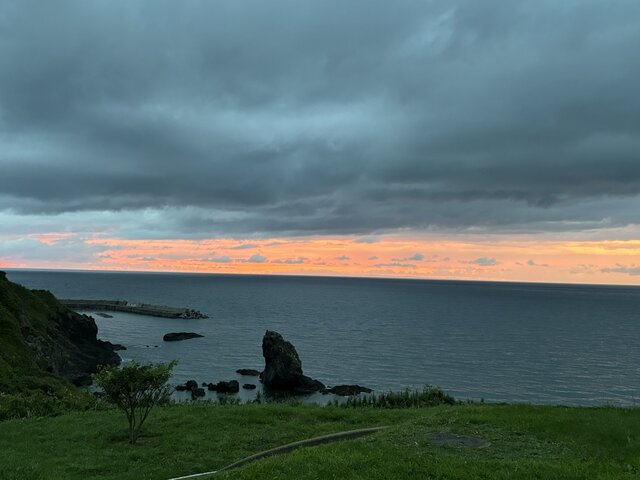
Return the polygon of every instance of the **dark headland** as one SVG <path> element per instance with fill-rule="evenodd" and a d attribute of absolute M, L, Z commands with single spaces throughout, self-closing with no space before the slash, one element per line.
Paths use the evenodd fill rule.
<path fill-rule="evenodd" d="M 35 388 L 47 391 L 54 391 L 65 387 L 65 380 L 77 385 L 90 383 L 90 375 L 96 371 L 99 365 L 120 364 L 120 358 L 115 352 L 112 344 L 97 339 L 98 328 L 92 317 L 74 312 L 58 301 L 50 292 L 42 290 L 30 290 L 7 280 L 5 273 L 0 271 L 0 391 L 29 391 Z"/>

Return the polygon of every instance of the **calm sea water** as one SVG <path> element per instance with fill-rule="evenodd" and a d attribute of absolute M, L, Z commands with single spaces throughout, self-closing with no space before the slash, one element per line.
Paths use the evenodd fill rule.
<path fill-rule="evenodd" d="M 239 378 L 234 371 L 239 368 L 262 368 L 261 339 L 266 329 L 276 330 L 295 345 L 301 357 L 305 373 L 330 385 L 355 382 L 381 391 L 435 384 L 457 397 L 498 401 L 586 405 L 633 405 L 640 401 L 640 287 L 554 285 L 305 277 L 9 271 L 8 278 L 31 288 L 48 289 L 61 298 L 119 299 L 199 309 L 211 317 L 203 320 L 176 320 L 117 313 L 112 319 L 96 318 L 101 338 L 128 346 L 120 355 L 126 360 L 156 361 L 179 360 L 173 380 L 217 381 L 238 378 L 241 382 L 258 383 L 251 377 Z M 172 331 L 195 331 L 205 338 L 164 344 L 162 334 Z M 251 398 L 256 392 L 242 392 L 243 398 Z"/>

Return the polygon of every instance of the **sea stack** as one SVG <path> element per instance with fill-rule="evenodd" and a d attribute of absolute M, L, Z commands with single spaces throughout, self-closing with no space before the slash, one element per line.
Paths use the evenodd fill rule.
<path fill-rule="evenodd" d="M 299 394 L 305 394 L 320 391 L 326 387 L 320 382 L 303 375 L 302 364 L 294 345 L 287 341 L 277 332 L 267 330 L 263 338 L 262 345 L 263 354 L 265 361 L 265 367 L 260 378 L 265 387 L 273 389 L 288 391 Z"/>

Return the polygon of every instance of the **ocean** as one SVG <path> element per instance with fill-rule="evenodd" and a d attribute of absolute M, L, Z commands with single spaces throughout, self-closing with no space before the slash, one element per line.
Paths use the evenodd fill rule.
<path fill-rule="evenodd" d="M 208 319 L 178 320 L 109 312 L 114 318 L 95 317 L 100 338 L 125 345 L 128 350 L 119 352 L 124 360 L 151 361 L 179 360 L 172 380 L 179 384 L 191 378 L 201 382 L 237 379 L 242 383 L 259 383 L 255 377 L 240 377 L 234 372 L 239 368 L 263 368 L 261 340 L 266 329 L 278 331 L 296 346 L 306 374 L 328 385 L 355 383 L 381 391 L 421 388 L 427 384 L 436 385 L 459 399 L 574 405 L 636 405 L 640 400 L 640 287 L 316 277 L 249 275 L 220 275 L 96 272 L 30 271 L 8 270 L 7 277 L 30 288 L 47 289 L 60 298 L 117 299 L 197 309 L 209 315 Z M 205 337 L 166 344 L 161 337 L 171 331 L 194 331 Z M 252 399 L 256 391 L 241 391 L 241 399 Z M 319 393 L 308 400 L 327 401 Z"/>

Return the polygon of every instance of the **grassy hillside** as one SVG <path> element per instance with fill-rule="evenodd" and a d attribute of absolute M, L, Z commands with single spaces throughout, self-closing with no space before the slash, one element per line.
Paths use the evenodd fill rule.
<path fill-rule="evenodd" d="M 124 418 L 115 411 L 74 413 L 58 417 L 0 422 L 0 480 L 63 479 L 163 479 L 216 469 L 256 452 L 293 441 L 328 433 L 370 426 L 391 425 L 391 429 L 369 437 L 309 448 L 259 461 L 219 477 L 231 479 L 360 479 L 411 479 L 420 478 L 449 479 L 640 479 L 640 409 L 575 408 L 504 405 L 474 405 L 392 410 L 361 408 L 268 405 L 224 406 L 203 404 L 164 407 L 154 412 L 139 445 L 132 446 L 127 443 Z M 491 446 L 480 449 L 435 446 L 428 441 L 435 432 L 452 432 L 490 440 Z"/>
<path fill-rule="evenodd" d="M 4 272 L 0 272 L 0 393 L 22 393 L 36 390 L 48 392 L 61 390 L 70 387 L 70 381 L 79 382 L 95 369 L 98 363 L 113 363 L 120 360 L 109 345 L 96 339 L 97 328 L 93 319 L 72 312 L 58 302 L 50 292 L 30 290 L 7 280 Z"/>

